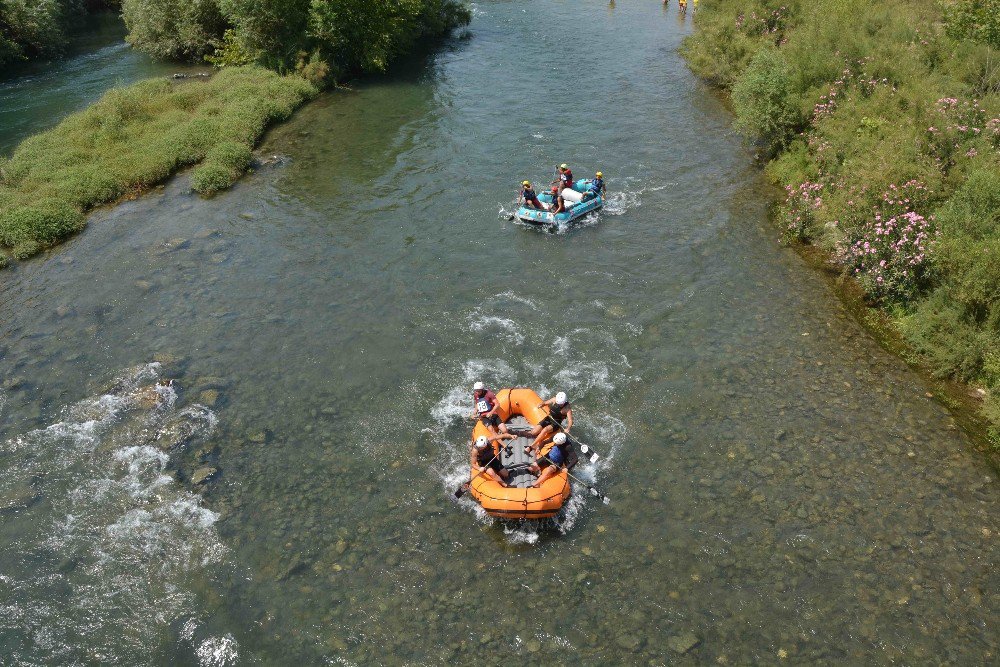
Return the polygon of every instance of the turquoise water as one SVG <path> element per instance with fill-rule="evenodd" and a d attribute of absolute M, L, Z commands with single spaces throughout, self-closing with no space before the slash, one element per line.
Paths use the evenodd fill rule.
<path fill-rule="evenodd" d="M 384 77 L 321 97 L 269 136 L 259 154 L 280 157 L 212 200 L 193 197 L 184 174 L 148 197 L 94 215 L 86 232 L 55 252 L 5 273 L 0 292 L 0 505 L 0 642 L 14 663 L 243 664 L 517 664 L 990 663 L 996 657 L 998 493 L 994 475 L 919 377 L 881 349 L 848 314 L 823 279 L 779 243 L 766 215 L 771 194 L 730 129 L 730 118 L 718 99 L 689 73 L 675 49 L 692 24 L 657 3 L 607 5 L 529 0 L 477 3 L 470 33 Z M 568 391 L 576 407 L 577 435 L 606 456 L 578 473 L 613 499 L 609 506 L 578 495 L 558 523 L 509 526 L 494 523 L 452 492 L 466 473 L 471 383 Z M 522 178 L 545 182 L 563 160 L 581 177 L 601 168 L 608 182 L 609 206 L 580 226 L 549 235 L 505 220 Z"/>

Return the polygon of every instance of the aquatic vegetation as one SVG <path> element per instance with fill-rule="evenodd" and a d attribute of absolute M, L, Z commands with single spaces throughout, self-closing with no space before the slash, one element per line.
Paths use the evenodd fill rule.
<path fill-rule="evenodd" d="M 907 340 L 937 374 L 979 384 L 986 389 L 985 414 L 997 424 L 1000 444 L 1000 375 L 992 370 L 990 351 L 1000 348 L 1000 219 L 1000 69 L 1000 5 L 994 0 L 960 0 L 946 6 L 903 0 L 868 5 L 863 13 L 847 0 L 808 3 L 743 0 L 722 0 L 704 5 L 697 15 L 698 29 L 685 43 L 685 53 L 693 70 L 731 92 L 737 127 L 769 162 L 767 173 L 787 190 L 778 214 L 788 240 L 822 246 L 863 288 L 871 304 L 888 310 Z"/>
<path fill-rule="evenodd" d="M 316 88 L 298 76 L 283 76 L 258 67 L 228 68 L 206 81 L 149 80 L 109 92 L 92 107 L 71 116 L 51 130 L 29 138 L 18 147 L 11 158 L 0 163 L 0 245 L 8 247 L 17 258 L 25 258 L 55 244 L 85 226 L 85 212 L 92 207 L 138 193 L 163 181 L 182 167 L 204 161 L 191 177 L 194 188 L 203 193 L 215 192 L 231 185 L 249 166 L 252 147 L 270 123 L 288 117 L 302 102 L 316 94 Z"/>

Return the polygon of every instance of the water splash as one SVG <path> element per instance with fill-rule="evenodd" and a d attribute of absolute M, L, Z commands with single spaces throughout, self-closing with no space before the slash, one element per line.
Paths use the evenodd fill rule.
<path fill-rule="evenodd" d="M 171 458 L 157 436 L 169 431 L 169 423 L 185 434 L 184 442 L 210 435 L 216 424 L 216 415 L 202 405 L 176 410 L 177 391 L 159 382 L 160 364 L 146 364 L 128 370 L 113 380 L 108 391 L 62 408 L 59 421 L 0 443 L 0 456 L 17 457 L 17 464 L 6 466 L 0 476 L 0 495 L 24 499 L 15 509 L 18 525 L 15 540 L 0 547 L 0 557 L 6 564 L 7 584 L 0 592 L 0 626 L 11 639 L 10 658 L 20 663 L 149 663 L 163 640 L 163 629 L 193 606 L 192 580 L 203 576 L 204 567 L 222 562 L 226 551 L 214 527 L 219 516 L 202 506 L 200 497 L 178 486 L 166 469 Z M 86 649 L 77 640 L 82 633 L 88 637 Z"/>

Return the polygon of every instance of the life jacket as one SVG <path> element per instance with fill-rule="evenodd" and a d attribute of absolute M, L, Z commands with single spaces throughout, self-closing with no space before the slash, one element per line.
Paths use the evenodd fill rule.
<path fill-rule="evenodd" d="M 481 397 L 475 399 L 476 403 L 475 405 L 477 413 L 481 415 L 485 414 L 491 411 L 495 404 L 490 401 L 488 397 L 488 393 L 484 393 Z"/>
<path fill-rule="evenodd" d="M 570 408 L 570 403 L 568 402 L 561 406 L 557 406 L 553 403 L 550 407 L 550 416 L 560 425 L 565 418 L 566 420 L 566 414 Z"/>
<path fill-rule="evenodd" d="M 573 176 L 571 170 L 568 169 L 560 174 L 560 179 L 564 186 L 567 187 L 572 188 L 574 181 Z"/>
<path fill-rule="evenodd" d="M 496 453 L 493 447 L 489 445 L 481 449 L 476 448 L 476 458 L 478 466 L 486 467 L 495 457 Z"/>
<path fill-rule="evenodd" d="M 522 192 L 524 199 L 530 201 L 537 200 L 537 196 L 534 189 L 523 189 Z"/>

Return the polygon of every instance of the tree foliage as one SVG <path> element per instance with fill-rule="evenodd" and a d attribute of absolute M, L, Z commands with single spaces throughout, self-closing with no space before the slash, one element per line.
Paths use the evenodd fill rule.
<path fill-rule="evenodd" d="M 49 57 L 61 54 L 66 40 L 66 28 L 71 17 L 83 12 L 83 5 L 77 0 L 0 0 L 0 67 L 16 62 L 39 57 Z"/>
<path fill-rule="evenodd" d="M 197 59 L 213 51 L 217 39 L 226 25 L 217 0 L 157 0 L 156 2 L 125 0 L 122 7 L 122 15 L 129 29 L 128 41 L 134 46 L 157 57 L 182 60 Z"/>
<path fill-rule="evenodd" d="M 318 72 L 331 72 L 335 75 L 384 70 L 392 60 L 409 50 L 420 39 L 442 35 L 471 19 L 468 9 L 457 0 L 123 0 L 123 14 L 130 31 L 129 40 L 139 48 L 161 57 L 197 59 L 207 54 L 209 61 L 220 66 L 254 61 L 279 71 L 305 70 L 314 78 Z"/>

